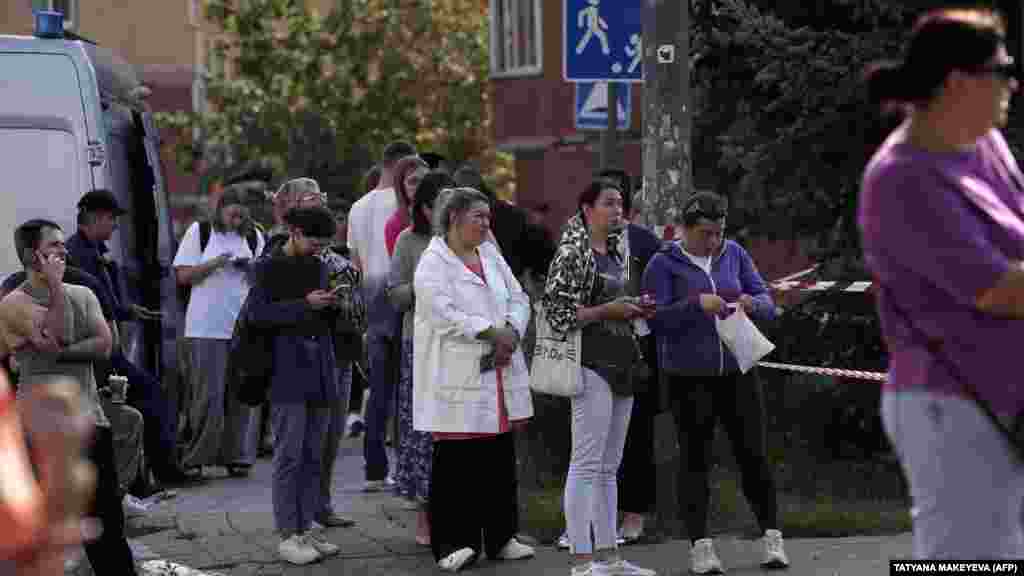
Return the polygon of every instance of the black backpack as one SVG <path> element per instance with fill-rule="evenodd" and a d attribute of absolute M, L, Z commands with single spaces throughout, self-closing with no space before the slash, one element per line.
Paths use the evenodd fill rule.
<path fill-rule="evenodd" d="M 272 352 L 273 338 L 266 332 L 252 327 L 249 322 L 249 297 L 247 297 L 242 306 L 233 328 L 226 365 L 225 381 L 228 390 L 233 390 L 240 402 L 248 406 L 259 406 L 265 403 L 271 383 L 272 369 Z"/>
<path fill-rule="evenodd" d="M 212 224 L 208 221 L 199 221 L 200 245 L 200 254 L 202 254 L 209 243 L 212 233 Z M 246 233 L 246 241 L 255 259 L 260 256 L 257 252 L 259 241 L 259 233 L 257 228 L 253 227 Z M 192 286 L 179 283 L 177 283 L 179 301 L 183 311 L 187 310 L 191 292 Z"/>

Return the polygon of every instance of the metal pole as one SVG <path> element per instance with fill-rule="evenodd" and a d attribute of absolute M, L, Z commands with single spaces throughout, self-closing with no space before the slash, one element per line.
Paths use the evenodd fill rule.
<path fill-rule="evenodd" d="M 689 0 L 643 0 L 644 87 L 643 140 L 644 224 L 659 231 L 664 225 L 676 224 L 683 202 L 691 194 L 690 95 L 690 67 Z M 659 403 L 654 423 L 654 455 L 657 473 L 656 488 L 656 510 L 652 523 L 653 532 L 679 538 L 685 533 L 679 515 L 680 503 L 687 495 L 678 493 L 678 475 L 683 472 L 674 419 L 668 409 L 667 387 L 662 382 L 651 398 Z"/>
<path fill-rule="evenodd" d="M 608 110 L 607 115 L 608 123 L 605 131 L 602 133 L 600 166 L 602 170 L 611 168 L 617 165 L 618 108 L 618 82 L 607 82 L 607 100 Z M 628 85 L 624 88 L 628 89 Z"/>

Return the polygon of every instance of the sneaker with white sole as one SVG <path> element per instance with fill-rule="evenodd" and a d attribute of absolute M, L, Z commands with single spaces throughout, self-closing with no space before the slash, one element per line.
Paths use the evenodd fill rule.
<path fill-rule="evenodd" d="M 293 565 L 305 565 L 313 563 L 320 559 L 321 555 L 313 545 L 301 534 L 295 534 L 290 537 L 281 541 L 278 547 L 278 553 L 281 559 Z"/>
<path fill-rule="evenodd" d="M 471 548 L 466 547 L 458 550 L 441 559 L 438 563 L 439 568 L 444 571 L 451 572 L 458 572 L 475 558 L 476 552 Z"/>
<path fill-rule="evenodd" d="M 717 555 L 711 538 L 705 538 L 699 540 L 694 543 L 690 550 L 691 562 L 691 572 L 698 575 L 713 574 L 724 574 L 721 562 Z"/>
<path fill-rule="evenodd" d="M 512 537 L 506 544 L 497 554 L 497 558 L 501 560 L 519 560 L 533 557 L 536 554 L 534 548 L 521 543 L 516 539 Z"/>
<path fill-rule="evenodd" d="M 324 557 L 337 555 L 340 551 L 340 547 L 324 539 L 314 530 L 310 530 L 304 535 L 306 540 L 320 555 Z"/>
<path fill-rule="evenodd" d="M 640 567 L 620 558 L 609 562 L 594 562 L 592 574 L 594 576 L 657 576 L 656 571 Z"/>
<path fill-rule="evenodd" d="M 763 553 L 761 566 L 766 569 L 784 569 L 789 567 L 789 562 L 785 552 L 782 535 L 780 530 L 768 529 L 762 539 L 763 547 Z"/>

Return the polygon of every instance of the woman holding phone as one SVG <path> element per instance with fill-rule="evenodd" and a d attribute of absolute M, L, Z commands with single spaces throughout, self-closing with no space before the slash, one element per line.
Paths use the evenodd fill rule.
<path fill-rule="evenodd" d="M 611 574 L 626 576 L 654 576 L 656 572 L 630 564 L 619 555 L 616 532 L 617 496 L 617 473 L 622 457 L 633 404 L 634 367 L 641 358 L 632 321 L 651 316 L 653 304 L 637 297 L 637 278 L 630 276 L 622 230 L 623 223 L 622 191 L 619 183 L 609 179 L 597 179 L 585 188 L 578 200 L 579 211 L 568 223 L 549 271 L 543 299 L 543 310 L 553 329 L 561 333 L 581 330 L 581 355 L 583 392 L 571 399 L 572 452 L 564 498 L 565 514 L 572 555 L 571 576 L 593 576 Z"/>
<path fill-rule="evenodd" d="M 729 315 L 738 306 L 755 320 L 769 320 L 775 317 L 775 308 L 767 287 L 748 253 L 736 242 L 724 239 L 726 199 L 713 193 L 699 193 L 690 198 L 683 206 L 683 240 L 667 244 L 652 259 L 642 277 L 645 290 L 655 295 L 657 312 L 651 323 L 657 339 L 660 367 L 669 388 L 673 413 L 686 460 L 679 481 L 682 513 L 691 542 L 691 571 L 697 574 L 719 574 L 723 568 L 707 532 L 710 454 L 716 422 L 721 418 L 741 469 L 743 490 L 764 533 L 762 566 L 769 569 L 789 566 L 778 525 L 774 479 L 766 454 L 763 392 L 755 370 L 742 374 L 734 357 L 718 336 L 715 318 Z"/>

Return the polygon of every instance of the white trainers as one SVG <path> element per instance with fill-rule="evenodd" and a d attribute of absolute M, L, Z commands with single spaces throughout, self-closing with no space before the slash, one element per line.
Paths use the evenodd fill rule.
<path fill-rule="evenodd" d="M 278 552 L 281 559 L 293 565 L 304 565 L 313 563 L 320 559 L 321 555 L 313 545 L 301 534 L 296 534 L 280 542 Z"/>
<path fill-rule="evenodd" d="M 691 560 L 691 572 L 698 575 L 713 574 L 722 574 L 723 570 L 722 565 L 714 549 L 712 538 L 705 538 L 699 540 L 694 543 L 690 550 Z"/>
<path fill-rule="evenodd" d="M 620 559 L 608 562 L 593 562 L 592 576 L 657 576 L 657 573 L 653 570 L 640 567 L 620 558 Z"/>
<path fill-rule="evenodd" d="M 517 539 L 513 538 L 498 552 L 497 558 L 501 560 L 519 560 L 533 557 L 536 554 L 534 548 L 521 543 Z"/>
<path fill-rule="evenodd" d="M 763 554 L 761 566 L 766 569 L 783 569 L 788 568 L 789 562 L 784 549 L 782 534 L 779 530 L 768 529 L 762 539 L 763 545 Z"/>
<path fill-rule="evenodd" d="M 458 550 L 441 559 L 438 563 L 439 569 L 450 572 L 458 572 L 473 559 L 476 553 L 473 549 L 467 547 Z"/>
<path fill-rule="evenodd" d="M 312 530 L 304 535 L 306 540 L 320 555 L 324 557 L 337 555 L 340 551 L 340 547 L 320 537 L 318 533 Z"/>

